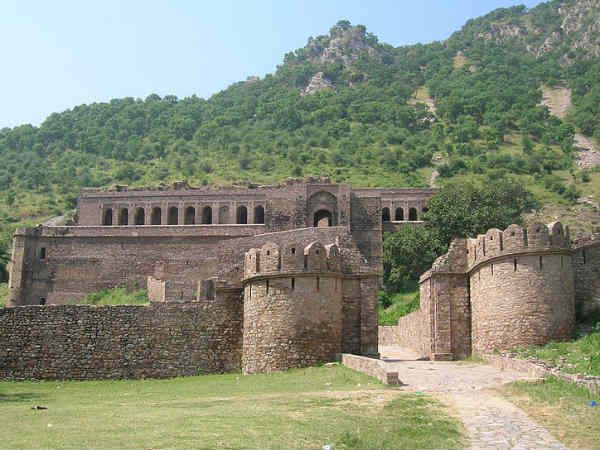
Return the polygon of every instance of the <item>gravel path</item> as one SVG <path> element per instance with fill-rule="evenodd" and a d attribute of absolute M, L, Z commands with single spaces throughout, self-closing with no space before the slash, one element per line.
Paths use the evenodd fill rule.
<path fill-rule="evenodd" d="M 544 429 L 513 404 L 496 394 L 492 389 L 503 384 L 528 378 L 525 374 L 509 371 L 502 371 L 489 365 L 463 362 L 410 361 L 411 352 L 398 349 L 381 348 L 382 358 L 387 360 L 391 370 L 398 371 L 399 379 L 405 384 L 404 389 L 432 394 L 456 410 L 470 436 L 472 449 L 492 449 L 496 450 L 511 449 L 535 450 L 542 449 L 564 449 L 565 447 L 557 441 Z"/>

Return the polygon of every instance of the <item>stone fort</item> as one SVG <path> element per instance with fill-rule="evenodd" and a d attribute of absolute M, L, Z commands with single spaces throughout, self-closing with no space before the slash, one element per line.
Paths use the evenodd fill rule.
<path fill-rule="evenodd" d="M 80 194 L 75 225 L 26 228 L 15 231 L 10 267 L 9 306 L 0 310 L 0 378 L 21 379 L 159 377 L 238 371 L 256 373 L 315 365 L 338 359 L 341 353 L 378 357 L 378 345 L 404 345 L 432 359 L 450 359 L 567 337 L 573 328 L 576 307 L 593 308 L 600 304 L 598 266 L 600 239 L 594 237 L 573 241 L 559 223 L 493 230 L 475 239 L 458 239 L 421 279 L 421 309 L 400 319 L 396 326 L 378 327 L 376 294 L 382 282 L 382 247 L 384 232 L 420 225 L 433 189 L 358 189 L 320 179 L 305 179 L 276 185 L 221 188 L 192 187 L 184 182 L 152 189 L 86 189 Z M 102 306 L 76 305 L 85 294 L 122 286 L 132 289 L 147 288 L 150 306 Z"/>

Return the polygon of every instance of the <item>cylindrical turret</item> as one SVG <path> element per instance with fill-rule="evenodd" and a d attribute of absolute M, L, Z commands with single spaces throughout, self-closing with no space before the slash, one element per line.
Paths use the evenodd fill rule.
<path fill-rule="evenodd" d="M 336 359 L 341 352 L 342 332 L 342 286 L 339 250 L 335 245 L 325 247 L 316 241 L 305 248 L 290 242 L 281 249 L 274 243 L 265 244 L 261 249 L 251 249 L 245 258 L 244 303 L 243 372 L 248 373 L 257 373 L 311 366 Z"/>
<path fill-rule="evenodd" d="M 541 345 L 553 340 L 565 339 L 571 334 L 574 324 L 574 275 L 568 238 L 559 222 L 545 226 L 537 223 L 524 230 L 513 224 L 503 232 L 493 229 L 468 244 L 469 252 L 476 251 L 475 255 L 469 255 L 469 274 L 472 317 L 472 353 L 487 353 L 497 350 L 505 350 L 520 346 Z"/>

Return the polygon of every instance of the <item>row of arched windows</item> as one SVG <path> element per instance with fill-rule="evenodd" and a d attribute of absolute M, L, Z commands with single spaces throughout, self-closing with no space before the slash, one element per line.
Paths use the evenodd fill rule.
<path fill-rule="evenodd" d="M 146 225 L 146 212 L 144 208 L 139 207 L 135 209 L 135 214 L 133 220 L 130 224 L 129 212 L 128 208 L 122 208 L 118 210 L 116 220 L 114 217 L 113 209 L 108 209 L 104 211 L 102 221 L 103 226 L 120 225 Z M 196 207 L 190 206 L 185 208 L 183 219 L 183 224 L 188 225 L 192 225 L 196 224 Z M 173 206 L 168 208 L 167 215 L 167 225 L 179 225 L 179 207 Z M 237 207 L 236 216 L 236 224 L 248 224 L 248 208 L 242 205 Z M 205 206 L 202 210 L 200 220 L 203 225 L 213 224 L 213 212 L 211 206 Z M 159 206 L 151 209 L 150 225 L 162 225 L 162 210 Z M 260 205 L 254 208 L 254 224 L 263 224 L 265 216 L 264 207 Z"/>
<path fill-rule="evenodd" d="M 405 219 L 404 209 L 402 207 L 398 207 L 395 211 L 394 217 L 394 221 L 402 221 L 406 220 L 410 221 L 418 221 L 418 216 L 417 209 L 413 207 L 409 208 L 408 214 L 408 218 Z M 391 217 L 390 208 L 384 207 L 382 210 L 382 221 L 387 222 L 391 221 Z"/>

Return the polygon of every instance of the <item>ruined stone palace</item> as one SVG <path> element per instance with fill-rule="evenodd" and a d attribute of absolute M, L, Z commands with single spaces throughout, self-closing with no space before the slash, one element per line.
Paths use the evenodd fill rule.
<path fill-rule="evenodd" d="M 573 326 L 576 297 L 579 304 L 593 305 L 598 298 L 598 241 L 593 239 L 574 244 L 559 224 L 522 229 L 493 230 L 475 240 L 458 240 L 421 280 L 421 308 L 392 327 L 378 327 L 376 293 L 382 281 L 382 245 L 384 232 L 419 225 L 433 189 L 358 189 L 320 179 L 306 179 L 275 185 L 221 188 L 191 187 L 184 182 L 155 189 L 85 189 L 79 197 L 75 225 L 22 228 L 15 232 L 10 271 L 8 308 L 0 309 L 0 378 L 20 379 L 158 377 L 237 371 L 256 373 L 315 365 L 337 359 L 342 352 L 377 357 L 379 344 L 406 345 L 433 359 L 458 359 L 470 354 L 566 337 Z M 86 294 L 121 286 L 148 291 L 150 306 L 83 306 L 76 303 Z"/>

